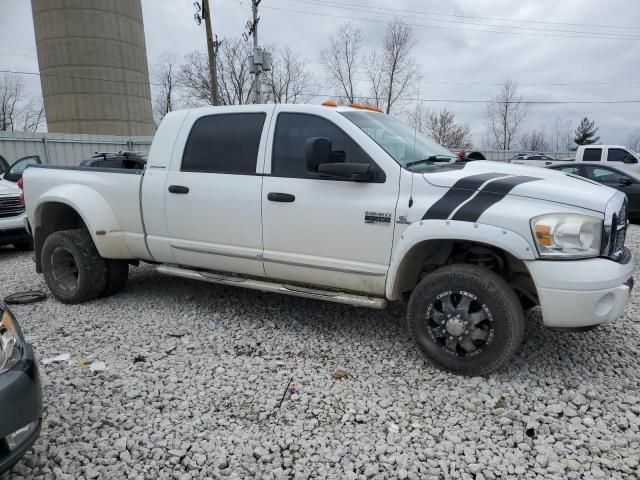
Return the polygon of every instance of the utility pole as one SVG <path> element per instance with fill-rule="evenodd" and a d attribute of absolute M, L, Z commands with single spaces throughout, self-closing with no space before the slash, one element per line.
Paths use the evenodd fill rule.
<path fill-rule="evenodd" d="M 258 54 L 258 24 L 259 20 L 258 13 L 258 6 L 261 0 L 252 0 L 253 29 L 254 56 Z M 261 97 L 260 74 L 262 69 L 260 64 L 256 64 L 255 73 L 255 103 L 257 104 L 261 103 Z"/>
<path fill-rule="evenodd" d="M 210 83 L 212 103 L 215 106 L 219 105 L 218 89 L 217 82 L 217 67 L 216 60 L 218 49 L 222 42 L 217 40 L 217 35 L 215 41 L 214 40 L 213 30 L 211 20 L 211 12 L 209 4 L 209 0 L 201 0 L 203 4 L 199 4 L 197 1 L 193 3 L 197 10 L 194 17 L 199 26 L 203 20 L 205 23 L 207 41 L 208 57 L 210 73 Z"/>
<path fill-rule="evenodd" d="M 261 103 L 262 99 L 261 95 L 260 74 L 264 71 L 270 71 L 272 64 L 272 58 L 270 53 L 259 47 L 258 38 L 258 25 L 260 18 L 258 15 L 258 6 L 262 0 L 252 0 L 252 21 L 247 21 L 246 26 L 246 30 L 242 35 L 244 42 L 248 41 L 249 37 L 253 35 L 253 52 L 248 56 L 248 60 L 249 73 L 254 75 L 254 103 Z"/>

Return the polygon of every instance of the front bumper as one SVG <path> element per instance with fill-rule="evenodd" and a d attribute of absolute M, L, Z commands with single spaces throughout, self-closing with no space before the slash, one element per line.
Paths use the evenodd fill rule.
<path fill-rule="evenodd" d="M 635 266 L 635 258 L 630 253 L 626 264 L 602 258 L 598 258 L 572 261 L 548 261 L 538 260 L 525 262 L 536 286 L 542 312 L 543 322 L 546 326 L 561 328 L 577 328 L 613 322 L 623 314 L 633 286 L 633 274 Z"/>
<path fill-rule="evenodd" d="M 4 245 L 31 239 L 31 235 L 26 228 L 27 214 L 24 213 L 18 216 L 6 218 L 0 218 L 0 245 Z"/>
<path fill-rule="evenodd" d="M 24 347 L 21 359 L 10 369 L 0 375 L 0 475 L 12 467 L 34 443 L 40 432 L 42 416 L 42 403 L 40 379 L 37 365 L 32 348 L 22 337 Z M 0 315 L 7 308 L 0 302 Z"/>

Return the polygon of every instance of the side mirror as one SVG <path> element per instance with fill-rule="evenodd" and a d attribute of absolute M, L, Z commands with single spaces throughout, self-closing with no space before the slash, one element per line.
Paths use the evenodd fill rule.
<path fill-rule="evenodd" d="M 620 179 L 619 184 L 622 186 L 628 186 L 632 184 L 633 183 L 631 179 L 624 177 Z"/>
<path fill-rule="evenodd" d="M 325 163 L 319 165 L 317 171 L 322 177 L 347 180 L 359 182 L 365 182 L 373 180 L 373 171 L 370 164 L 352 163 Z"/>
<path fill-rule="evenodd" d="M 318 137 L 311 137 L 306 140 L 305 145 L 305 158 L 306 168 L 308 172 L 314 174 L 318 173 L 318 167 L 322 164 L 330 163 L 331 151 L 331 142 L 328 138 Z"/>
<path fill-rule="evenodd" d="M 630 155 L 626 155 L 623 159 L 623 163 L 628 164 L 634 164 L 638 162 L 638 160 L 634 157 Z"/>

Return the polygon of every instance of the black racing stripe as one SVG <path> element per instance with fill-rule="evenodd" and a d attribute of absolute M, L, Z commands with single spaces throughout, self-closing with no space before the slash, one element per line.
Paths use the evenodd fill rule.
<path fill-rule="evenodd" d="M 423 220 L 432 219 L 447 219 L 452 212 L 461 204 L 470 198 L 483 183 L 498 177 L 502 177 L 509 174 L 490 172 L 465 177 L 459 180 L 438 200 L 429 208 L 422 218 Z"/>
<path fill-rule="evenodd" d="M 452 219 L 460 221 L 476 222 L 479 218 L 487 209 L 501 200 L 512 190 L 518 185 L 533 181 L 540 180 L 542 178 L 526 176 L 516 176 L 494 181 L 489 184 L 472 199 L 464 205 L 453 215 Z"/>

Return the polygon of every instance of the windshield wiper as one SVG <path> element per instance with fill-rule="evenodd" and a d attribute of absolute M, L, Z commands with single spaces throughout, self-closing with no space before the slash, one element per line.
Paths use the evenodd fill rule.
<path fill-rule="evenodd" d="M 424 159 L 408 162 L 405 166 L 405 168 L 410 168 L 417 165 L 429 163 L 438 161 L 438 159 L 444 159 L 449 160 L 453 158 L 455 158 L 445 155 L 433 155 Z"/>

